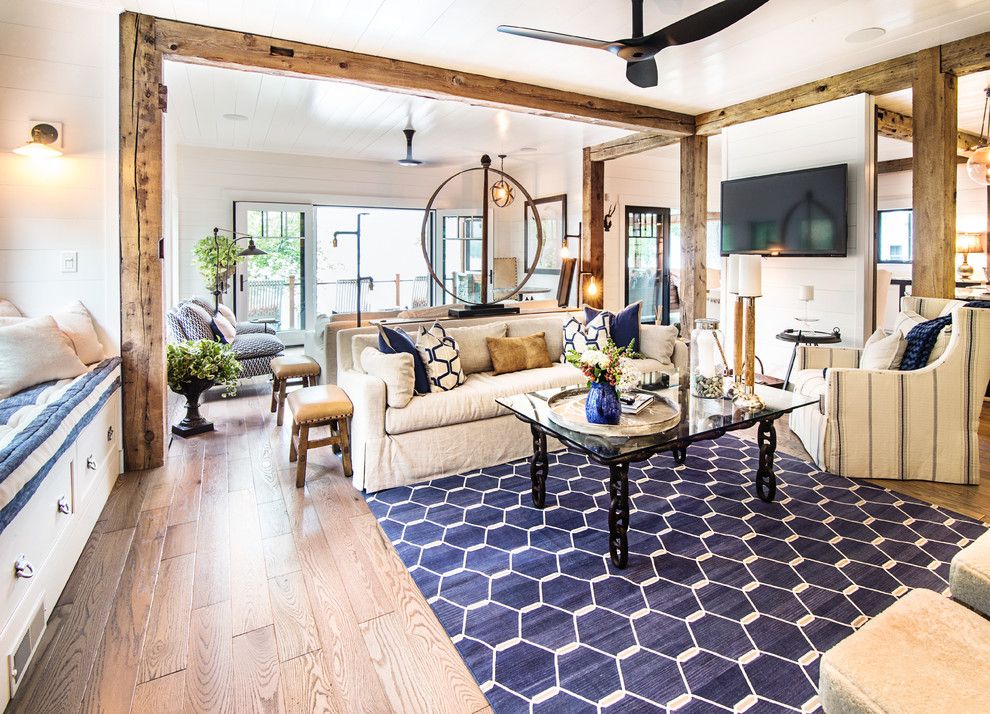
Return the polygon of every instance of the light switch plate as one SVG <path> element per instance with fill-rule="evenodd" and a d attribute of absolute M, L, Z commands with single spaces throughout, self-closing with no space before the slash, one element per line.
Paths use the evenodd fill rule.
<path fill-rule="evenodd" d="M 74 273 L 78 271 L 78 251 L 62 251 L 60 255 L 60 268 L 62 273 Z"/>

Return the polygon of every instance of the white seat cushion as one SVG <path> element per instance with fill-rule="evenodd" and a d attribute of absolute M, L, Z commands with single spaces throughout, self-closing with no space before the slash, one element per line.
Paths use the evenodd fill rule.
<path fill-rule="evenodd" d="M 447 330 L 447 334 L 456 341 L 459 352 L 461 366 L 465 375 L 492 370 L 492 362 L 487 346 L 486 337 L 505 337 L 507 327 L 504 321 L 459 327 L 451 327 Z"/>
<path fill-rule="evenodd" d="M 826 383 L 822 369 L 804 369 L 796 372 L 791 375 L 791 384 L 795 393 L 811 397 L 818 397 L 825 393 L 826 389 Z"/>
<path fill-rule="evenodd" d="M 570 318 L 567 316 L 556 315 L 548 317 L 540 317 L 515 320 L 508 322 L 507 337 L 523 337 L 542 332 L 544 333 L 548 351 L 551 361 L 558 362 L 563 352 L 563 325 Z"/>
<path fill-rule="evenodd" d="M 479 373 L 467 376 L 465 383 L 453 390 L 416 396 L 403 408 L 387 408 L 385 415 L 385 431 L 392 435 L 492 418 L 509 412 L 494 402 L 497 397 L 557 387 L 581 384 L 585 379 L 578 369 L 566 364 L 558 364 L 551 367 L 534 369 L 499 375 L 488 373 Z"/>
<path fill-rule="evenodd" d="M 949 580 L 953 597 L 990 617 L 990 531 L 981 536 L 973 543 L 957 553 L 951 562 Z"/>

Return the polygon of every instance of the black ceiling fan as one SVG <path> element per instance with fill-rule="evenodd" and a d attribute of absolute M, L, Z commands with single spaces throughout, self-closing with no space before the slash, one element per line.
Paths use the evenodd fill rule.
<path fill-rule="evenodd" d="M 632 0 L 632 38 L 607 41 L 529 28 L 501 25 L 497 29 L 501 32 L 531 38 L 609 51 L 627 61 L 626 76 L 631 83 L 640 87 L 652 87 L 658 85 L 658 70 L 655 55 L 665 48 L 697 41 L 713 35 L 729 27 L 765 4 L 769 0 L 725 0 L 693 14 L 649 35 L 643 35 L 643 0 Z"/>

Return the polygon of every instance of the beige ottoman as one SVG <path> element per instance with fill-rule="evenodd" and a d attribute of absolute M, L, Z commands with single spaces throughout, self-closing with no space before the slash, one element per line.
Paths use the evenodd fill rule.
<path fill-rule="evenodd" d="M 271 413 L 277 413 L 277 425 L 282 426 L 287 386 L 298 385 L 305 387 L 315 385 L 320 372 L 319 364 L 307 356 L 281 356 L 272 359 L 270 366 L 273 376 L 271 406 Z"/>
<path fill-rule="evenodd" d="M 879 714 L 969 714 L 990 709 L 990 669 L 986 665 L 990 658 L 990 622 L 963 606 L 931 591 L 918 589 L 910 592 L 860 629 L 823 655 L 820 668 L 819 697 L 826 714 L 874 713 Z"/>
<path fill-rule="evenodd" d="M 990 617 L 990 531 L 959 552 L 951 561 L 949 578 L 951 591 L 954 598 Z"/>
<path fill-rule="evenodd" d="M 288 404 L 293 416 L 292 433 L 290 441 L 290 462 L 297 462 L 296 487 L 304 486 L 308 450 L 330 445 L 341 454 L 342 467 L 346 476 L 352 476 L 349 436 L 351 419 L 353 412 L 352 404 L 344 390 L 335 385 L 317 385 L 297 390 L 288 395 Z M 311 441 L 309 437 L 310 428 L 329 427 L 331 436 Z"/>

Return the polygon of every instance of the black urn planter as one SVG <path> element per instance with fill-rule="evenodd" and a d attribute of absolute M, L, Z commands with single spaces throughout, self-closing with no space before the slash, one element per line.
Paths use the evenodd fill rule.
<path fill-rule="evenodd" d="M 214 430 L 214 425 L 199 414 L 199 402 L 201 394 L 215 384 L 215 380 L 201 379 L 194 379 L 183 383 L 179 389 L 173 389 L 177 393 L 186 397 L 186 415 L 179 423 L 172 426 L 172 433 L 182 437 L 188 437 Z"/>

